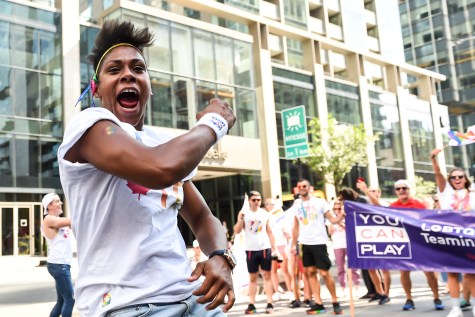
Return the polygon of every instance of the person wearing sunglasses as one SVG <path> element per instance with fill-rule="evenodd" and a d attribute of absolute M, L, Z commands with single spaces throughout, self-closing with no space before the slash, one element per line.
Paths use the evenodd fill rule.
<path fill-rule="evenodd" d="M 475 213 L 475 193 L 470 190 L 471 183 L 463 169 L 459 168 L 455 168 L 450 171 L 446 179 L 442 173 L 438 162 L 437 157 L 442 150 L 440 149 L 434 149 L 431 153 L 431 162 L 436 179 L 440 208 L 444 210 L 452 210 L 455 212 L 468 212 Z M 448 272 L 448 284 L 452 307 L 447 317 L 462 317 L 463 313 L 459 302 L 460 292 L 458 276 L 460 274 L 456 272 Z M 469 286 L 473 298 L 475 295 L 475 274 L 466 273 L 464 276 L 464 285 Z M 473 309 L 473 316 L 475 316 L 475 306 Z"/>
<path fill-rule="evenodd" d="M 346 273 L 345 264 L 347 261 L 347 253 L 346 230 L 345 222 L 344 220 L 339 223 L 335 224 L 328 224 L 328 231 L 332 241 L 332 245 L 335 257 L 335 262 L 337 267 L 338 281 L 340 285 L 343 296 L 347 296 L 346 289 Z M 337 216 L 344 212 L 343 206 L 343 202 L 337 199 L 334 204 L 332 209 L 333 213 Z M 357 290 L 360 284 L 360 275 L 358 269 L 351 269 L 352 273 L 352 278 L 353 284 Z"/>
<path fill-rule="evenodd" d="M 300 198 L 295 200 L 290 210 L 294 216 L 294 225 L 292 235 L 292 251 L 296 252 L 297 240 L 302 246 L 302 260 L 304 268 L 304 272 L 308 279 L 310 287 L 314 297 L 315 303 L 311 305 L 309 310 L 307 310 L 307 314 L 318 314 L 326 311 L 320 295 L 320 284 L 317 277 L 317 273 L 323 278 L 332 298 L 333 310 L 335 314 L 342 314 L 343 312 L 337 299 L 335 287 L 335 282 L 329 271 L 331 264 L 326 245 L 328 238 L 325 220 L 329 220 L 332 223 L 336 224 L 341 222 L 346 215 L 343 211 L 338 217 L 332 213 L 331 209 L 326 200 L 313 196 L 310 190 L 311 186 L 309 180 L 300 180 L 298 188 L 299 188 Z"/>
<path fill-rule="evenodd" d="M 426 209 L 426 205 L 419 200 L 412 197 L 410 191 L 411 189 L 410 184 L 407 180 L 401 179 L 394 183 L 394 189 L 398 199 L 389 205 L 392 207 L 414 209 Z M 411 271 L 401 270 L 400 273 L 400 277 L 401 283 L 407 298 L 405 303 L 402 309 L 406 311 L 415 310 L 415 304 L 413 300 L 411 288 L 412 288 L 412 282 L 410 276 Z M 424 272 L 429 286 L 433 294 L 434 309 L 438 310 L 442 310 L 445 308 L 439 297 L 438 286 L 438 281 L 435 272 Z M 376 205 L 382 206 L 377 200 L 369 199 Z M 371 192 L 367 195 L 370 196 Z"/>
<path fill-rule="evenodd" d="M 269 213 L 265 210 L 261 208 L 262 199 L 259 191 L 252 191 L 248 193 L 249 201 L 249 210 L 241 210 L 238 214 L 238 219 L 234 227 L 235 234 L 240 234 L 243 229 L 245 233 L 245 245 L 247 266 L 250 280 L 249 285 L 249 296 L 250 302 L 244 314 L 256 314 L 255 300 L 257 292 L 257 282 L 260 269 L 264 282 L 264 289 L 267 299 L 266 313 L 273 313 L 273 302 L 272 298 L 273 292 L 273 287 L 271 277 L 272 254 L 278 254 L 275 244 L 275 239 L 269 221 Z"/>

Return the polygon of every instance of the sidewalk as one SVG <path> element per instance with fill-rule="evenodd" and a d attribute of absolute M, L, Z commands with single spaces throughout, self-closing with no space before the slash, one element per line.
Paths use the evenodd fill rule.
<path fill-rule="evenodd" d="M 41 257 L 13 257 L 5 256 L 0 258 L 0 316 L 47 317 L 55 302 L 56 292 L 53 279 L 49 274 L 44 266 L 38 267 L 40 261 L 46 259 Z M 369 303 L 365 300 L 355 300 L 355 316 L 362 317 L 445 317 L 448 313 L 448 308 L 444 311 L 435 311 L 432 302 L 433 298 L 430 290 L 427 285 L 424 274 L 420 272 L 413 272 L 411 276 L 413 284 L 413 295 L 417 310 L 406 312 L 401 309 L 405 300 L 405 296 L 400 284 L 398 271 L 394 271 L 392 275 L 392 283 L 390 295 L 391 300 L 388 304 L 380 306 L 376 303 Z M 272 316 L 291 316 L 300 317 L 307 316 L 304 308 L 292 309 L 288 307 L 289 300 L 275 302 L 275 312 Z M 228 314 L 229 317 L 245 316 L 244 311 L 248 303 L 248 297 L 240 296 L 232 309 Z M 331 298 L 326 287 L 322 286 L 322 298 L 327 309 L 326 314 L 333 314 L 331 307 Z M 256 306 L 260 314 L 265 314 L 266 298 L 263 294 L 257 296 Z M 350 302 L 348 298 L 339 298 L 344 311 L 343 316 L 350 316 Z M 77 273 L 77 259 L 73 260 L 71 271 L 74 280 Z M 447 307 L 451 305 L 448 295 L 442 295 L 441 299 Z M 464 311 L 464 317 L 473 317 L 472 311 Z M 359 294 L 355 294 L 353 298 L 359 298 L 364 290 L 363 284 Z M 75 312 L 74 317 L 79 317 L 79 313 Z"/>

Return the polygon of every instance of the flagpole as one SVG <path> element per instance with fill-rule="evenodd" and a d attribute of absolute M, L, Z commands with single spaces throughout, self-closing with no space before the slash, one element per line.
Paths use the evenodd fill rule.
<path fill-rule="evenodd" d="M 348 267 L 347 270 L 347 283 L 349 288 L 350 304 L 350 316 L 353 317 L 355 316 L 354 307 L 353 289 L 352 276 L 352 269 Z"/>
<path fill-rule="evenodd" d="M 449 147 L 450 143 L 451 142 L 448 143 L 440 150 L 443 151 L 448 147 Z M 431 159 L 432 159 L 436 157 L 435 155 L 432 155 L 428 158 Z"/>

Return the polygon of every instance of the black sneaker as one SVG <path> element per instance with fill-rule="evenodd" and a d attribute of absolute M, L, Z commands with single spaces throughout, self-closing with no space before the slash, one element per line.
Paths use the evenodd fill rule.
<path fill-rule="evenodd" d="M 245 314 L 256 314 L 257 312 L 256 308 L 253 304 L 249 304 L 247 309 L 245 310 Z"/>
<path fill-rule="evenodd" d="M 439 298 L 437 298 L 433 300 L 435 309 L 438 310 L 444 310 L 445 308 L 445 307 Z"/>
<path fill-rule="evenodd" d="M 306 300 L 303 300 L 303 304 L 307 307 L 309 307 L 313 305 L 314 304 L 315 304 L 312 300 L 308 299 L 304 299 Z"/>
<path fill-rule="evenodd" d="M 271 303 L 267 303 L 266 311 L 265 309 L 266 314 L 272 314 L 274 312 L 274 308 L 272 304 Z"/>
<path fill-rule="evenodd" d="M 376 294 L 368 300 L 368 302 L 379 301 L 382 299 L 382 295 L 377 293 L 378 294 Z"/>
<path fill-rule="evenodd" d="M 366 294 L 360 297 L 359 299 L 368 299 L 372 298 L 375 294 L 371 294 L 367 293 Z"/>
<path fill-rule="evenodd" d="M 301 307 L 301 302 L 297 300 L 293 300 L 289 305 L 290 308 L 297 308 Z"/>
<path fill-rule="evenodd" d="M 381 295 L 381 299 L 379 301 L 379 305 L 383 305 L 389 302 L 390 300 L 390 298 L 386 295 Z"/>
<path fill-rule="evenodd" d="M 407 299 L 403 307 L 403 310 L 407 311 L 414 310 L 415 308 L 415 306 L 413 300 Z"/>
<path fill-rule="evenodd" d="M 334 314 L 339 315 L 339 314 L 343 314 L 343 311 L 341 307 L 340 306 L 339 302 L 334 302 L 336 303 L 332 303 L 334 312 Z"/>
<path fill-rule="evenodd" d="M 472 306 L 470 301 L 462 300 L 460 303 L 460 308 L 464 311 L 469 310 L 473 307 Z"/>
<path fill-rule="evenodd" d="M 323 305 L 321 304 L 315 304 L 309 307 L 311 308 L 305 312 L 310 315 L 316 314 L 325 313 L 326 311 Z"/>

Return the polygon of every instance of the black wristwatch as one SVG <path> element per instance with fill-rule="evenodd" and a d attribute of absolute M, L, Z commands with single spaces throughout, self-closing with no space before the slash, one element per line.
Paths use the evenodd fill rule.
<path fill-rule="evenodd" d="M 236 259 L 230 249 L 219 249 L 221 250 L 216 250 L 212 252 L 209 256 L 209 259 L 217 255 L 222 256 L 226 259 L 232 270 L 236 267 L 237 263 Z"/>

